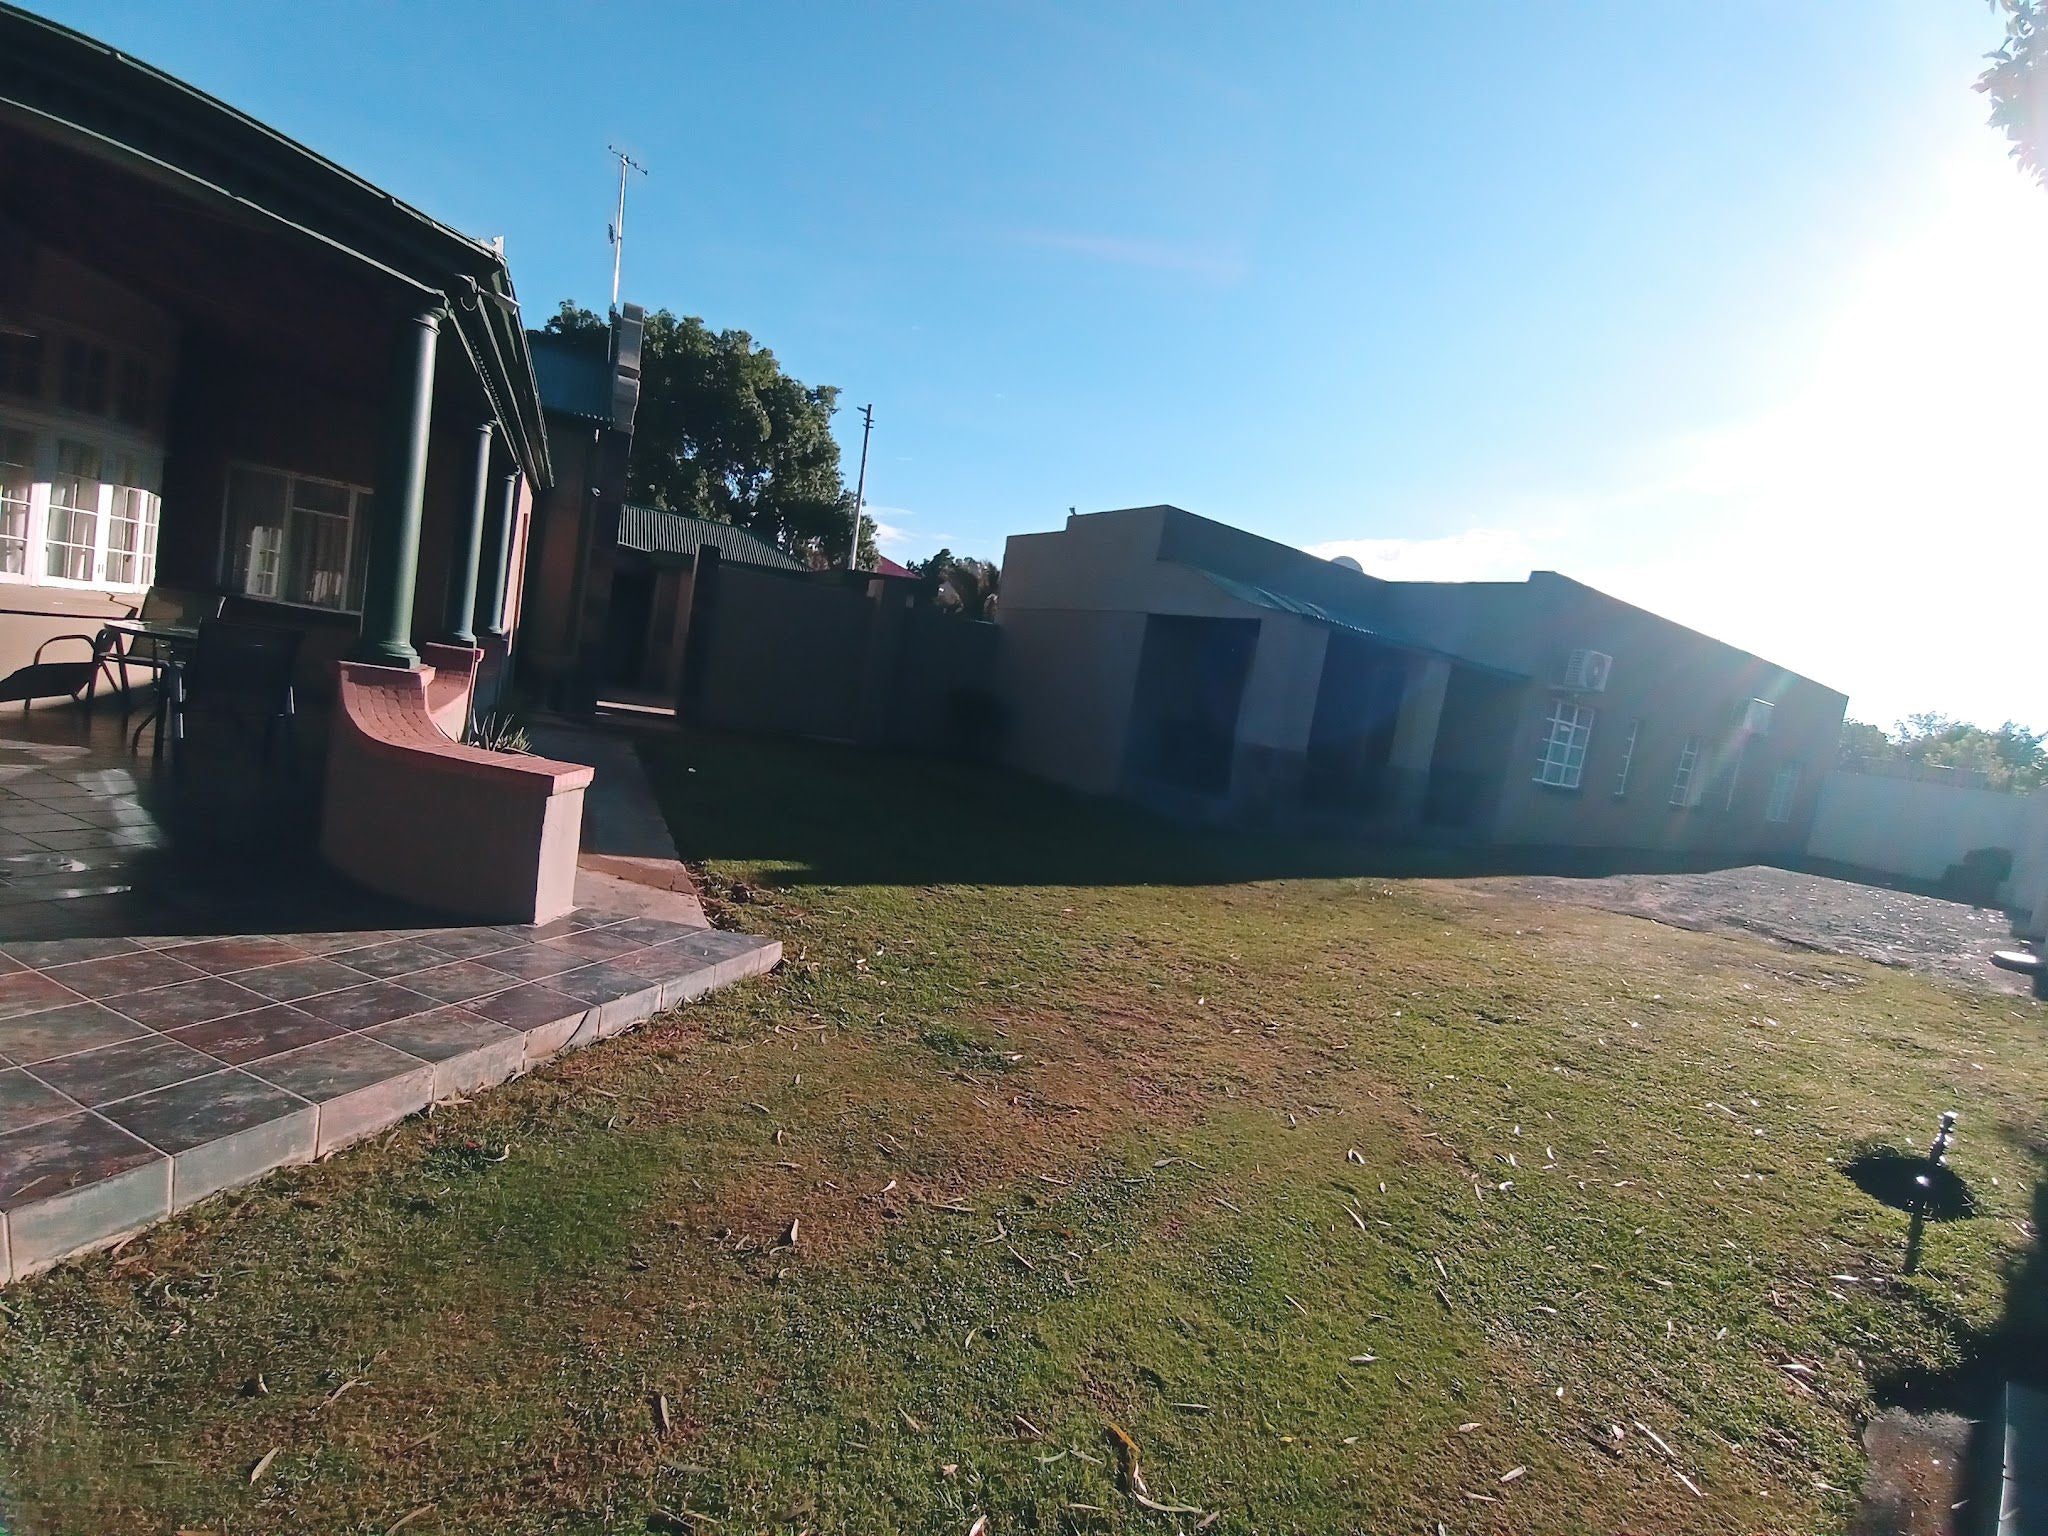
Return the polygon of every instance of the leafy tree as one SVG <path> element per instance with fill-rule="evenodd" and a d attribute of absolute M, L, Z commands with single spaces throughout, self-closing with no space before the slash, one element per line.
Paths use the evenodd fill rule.
<path fill-rule="evenodd" d="M 2034 731 L 2008 720 L 1993 731 L 1931 711 L 1907 716 L 1890 734 L 1864 722 L 1845 721 L 1838 753 L 1840 766 L 1865 772 L 1892 764 L 1913 764 L 1982 773 L 1991 788 L 2025 793 L 2048 786 L 2048 733 Z"/>
<path fill-rule="evenodd" d="M 911 563 L 909 569 L 922 578 L 927 591 L 937 605 L 958 612 L 969 619 L 992 619 L 996 612 L 1001 571 L 994 563 L 976 558 L 956 556 L 946 547 L 925 561 Z"/>
<path fill-rule="evenodd" d="M 843 482 L 838 446 L 829 429 L 839 393 L 833 386 L 808 386 L 786 374 L 772 353 L 741 330 L 711 331 L 698 317 L 678 317 L 664 308 L 647 315 L 642 357 L 642 387 L 628 477 L 628 496 L 639 504 L 735 524 L 820 567 L 843 563 L 853 499 Z M 608 321 L 565 300 L 544 330 L 602 352 L 608 344 Z M 862 517 L 861 558 L 868 565 L 875 559 L 874 522 Z"/>
<path fill-rule="evenodd" d="M 1998 49 L 1987 56 L 1989 63 L 1973 87 L 1986 96 L 1991 105 L 1990 125 L 2002 130 L 2011 142 L 2011 155 L 2037 181 L 2048 185 L 2048 68 L 2043 67 L 2043 49 L 2048 46 L 2048 15 L 2040 0 L 1990 0 L 1993 11 L 2004 13 L 2005 39 Z"/>

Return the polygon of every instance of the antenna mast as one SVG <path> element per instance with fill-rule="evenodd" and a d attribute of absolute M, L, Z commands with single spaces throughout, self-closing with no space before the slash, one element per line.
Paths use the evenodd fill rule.
<path fill-rule="evenodd" d="M 619 303 L 626 192 L 629 169 L 647 176 L 647 169 L 614 145 L 608 146 L 609 152 L 619 161 L 619 179 L 617 209 L 615 219 L 608 229 L 608 239 L 613 248 L 614 259 L 611 292 L 611 311 L 616 314 Z"/>

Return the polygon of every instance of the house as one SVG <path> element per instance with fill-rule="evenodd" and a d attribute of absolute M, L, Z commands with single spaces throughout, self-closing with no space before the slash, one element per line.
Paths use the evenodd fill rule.
<path fill-rule="evenodd" d="M 1004 564 L 999 675 L 1011 762 L 1030 773 L 1092 793 L 1122 795 L 1198 817 L 1279 817 L 1494 843 L 1713 853 L 1795 854 L 1804 844 L 1821 775 L 1832 761 L 1845 695 L 1550 571 L 1519 582 L 1390 582 L 1167 505 L 1070 516 L 1063 530 L 1011 537 Z"/>
<path fill-rule="evenodd" d="M 502 248 L 455 231 L 228 105 L 82 34 L 0 3 L 0 580 L 0 672 L 12 671 L 53 635 L 86 633 L 132 612 L 153 589 L 173 588 L 296 647 L 298 702 L 332 740 L 322 803 L 324 853 L 362 883 L 436 907 L 516 916 L 566 902 L 585 770 L 480 757 L 456 743 L 478 687 L 514 644 L 531 499 L 553 481 L 553 461 L 525 327 Z"/>
<path fill-rule="evenodd" d="M 533 516 L 533 553 L 527 568 L 528 622 L 518 667 L 547 703 L 570 711 L 586 712 L 609 682 L 607 652 L 619 523 L 626 501 L 629 460 L 639 400 L 644 314 L 639 306 L 625 303 L 611 317 L 607 348 L 599 353 L 586 340 L 533 331 L 525 336 L 533 357 L 551 461 L 557 466 L 555 484 L 537 498 Z"/>

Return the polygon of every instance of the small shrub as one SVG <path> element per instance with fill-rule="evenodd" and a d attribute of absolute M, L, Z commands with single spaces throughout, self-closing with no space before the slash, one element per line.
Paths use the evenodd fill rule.
<path fill-rule="evenodd" d="M 510 714 L 488 713 L 473 721 L 466 736 L 466 743 L 486 750 L 521 755 L 532 755 L 532 745 L 526 730 Z"/>

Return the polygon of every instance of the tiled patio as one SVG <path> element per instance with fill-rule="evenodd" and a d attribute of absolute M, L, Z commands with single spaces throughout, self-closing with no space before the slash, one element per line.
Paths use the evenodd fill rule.
<path fill-rule="evenodd" d="M 773 941 L 595 905 L 541 927 L 448 926 L 369 898 L 322 875 L 307 845 L 304 787 L 224 773 L 175 781 L 109 741 L 111 721 L 55 720 L 0 721 L 0 1284 L 101 1244 L 282 1165 L 305 1161 L 389 1126 L 435 1100 L 493 1085 L 568 1048 L 617 1034 L 664 1008 L 773 966 L 781 949 Z"/>

